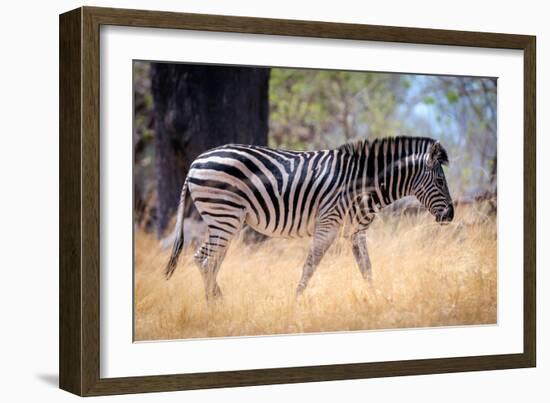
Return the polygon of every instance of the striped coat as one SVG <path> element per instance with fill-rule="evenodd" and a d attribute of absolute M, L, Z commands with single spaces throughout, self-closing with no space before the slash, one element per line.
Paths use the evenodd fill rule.
<path fill-rule="evenodd" d="M 203 153 L 192 163 L 182 191 L 178 210 L 174 246 L 166 271 L 168 278 L 173 272 L 183 245 L 183 212 L 186 198 L 188 193 L 208 227 L 207 238 L 194 256 L 204 278 L 207 297 L 222 295 L 215 278 L 228 245 L 245 223 L 259 232 L 270 236 L 292 238 L 313 237 L 312 245 L 305 264 L 297 292 L 303 291 L 324 254 L 342 227 L 351 240 L 353 251 L 362 274 L 366 279 L 371 280 L 371 266 L 366 246 L 366 230 L 380 209 L 405 196 L 414 195 L 431 211 L 439 222 L 452 221 L 453 209 L 442 166 L 448 162 L 447 153 L 439 143 L 430 138 L 396 137 L 346 144 L 336 149 L 307 152 L 287 151 L 247 145 L 225 145 Z"/>

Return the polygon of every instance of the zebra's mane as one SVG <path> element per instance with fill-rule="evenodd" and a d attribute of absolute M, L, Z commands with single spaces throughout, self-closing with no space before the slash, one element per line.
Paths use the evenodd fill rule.
<path fill-rule="evenodd" d="M 338 150 L 342 151 L 347 154 L 353 155 L 354 154 L 359 154 L 364 152 L 368 149 L 369 145 L 369 141 L 367 140 L 357 140 L 359 141 L 355 141 L 347 143 L 346 143 L 338 147 Z"/>
<path fill-rule="evenodd" d="M 391 137 L 377 138 L 372 141 L 366 140 L 359 140 L 341 145 L 338 149 L 349 154 L 360 154 L 369 153 L 374 150 L 374 149 L 378 143 L 381 149 L 386 144 L 400 144 L 404 145 L 406 140 L 409 142 L 413 141 L 417 143 L 421 143 L 421 149 L 426 153 L 430 152 L 431 146 L 437 141 L 431 138 L 425 137 L 395 136 L 397 137 Z M 439 146 L 437 158 L 441 164 L 446 165 L 450 162 L 449 161 L 447 152 L 442 145 Z"/>

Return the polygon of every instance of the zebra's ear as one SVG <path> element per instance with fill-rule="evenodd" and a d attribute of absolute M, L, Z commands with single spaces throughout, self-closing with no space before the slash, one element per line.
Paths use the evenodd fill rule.
<path fill-rule="evenodd" d="M 448 156 L 446 151 L 440 143 L 441 142 L 437 141 L 432 144 L 430 149 L 428 161 L 428 166 L 433 166 L 437 162 L 443 165 L 447 165 L 449 161 L 448 160 Z"/>

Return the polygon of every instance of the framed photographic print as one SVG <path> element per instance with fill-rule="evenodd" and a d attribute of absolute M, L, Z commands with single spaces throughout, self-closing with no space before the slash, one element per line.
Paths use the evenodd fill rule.
<path fill-rule="evenodd" d="M 83 7 L 60 15 L 60 388 L 82 396 L 531 367 L 536 363 L 535 288 L 536 191 L 535 148 L 535 36 Z"/>

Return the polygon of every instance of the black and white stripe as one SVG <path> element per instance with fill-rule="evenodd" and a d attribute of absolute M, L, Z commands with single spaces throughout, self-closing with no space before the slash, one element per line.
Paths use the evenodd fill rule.
<path fill-rule="evenodd" d="M 297 292 L 303 291 L 324 254 L 342 227 L 351 238 L 353 251 L 364 278 L 371 279 L 371 267 L 366 246 L 365 232 L 379 210 L 405 196 L 414 195 L 442 223 L 453 219 L 453 209 L 442 166 L 448 163 L 447 153 L 440 143 L 428 138 L 408 137 L 394 137 L 346 144 L 336 149 L 310 152 L 286 151 L 247 145 L 226 145 L 203 153 L 192 164 L 182 190 L 177 219 L 175 242 L 171 258 L 166 269 L 167 278 L 174 272 L 183 244 L 183 208 L 187 191 L 208 227 L 208 237 L 194 255 L 205 281 L 207 297 L 221 295 L 216 280 L 216 276 L 228 245 L 245 223 L 261 233 L 271 236 L 292 238 L 313 237 L 311 249 L 306 261 Z"/>

